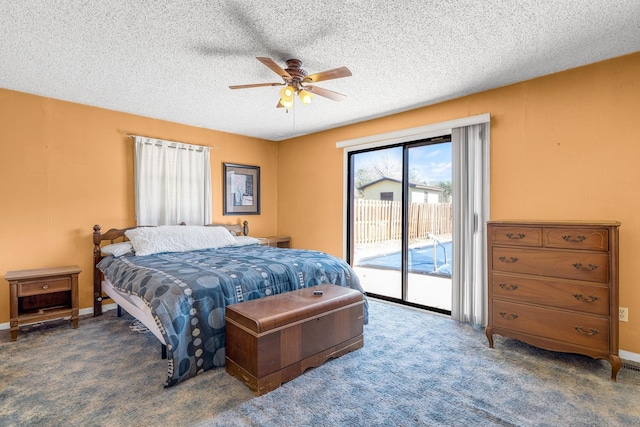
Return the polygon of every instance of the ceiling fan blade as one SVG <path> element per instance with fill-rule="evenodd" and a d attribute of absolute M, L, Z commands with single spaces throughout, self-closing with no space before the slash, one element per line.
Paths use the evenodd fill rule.
<path fill-rule="evenodd" d="M 281 100 L 279 100 L 276 106 L 276 108 L 284 108 L 284 106 L 281 102 Z"/>
<path fill-rule="evenodd" d="M 334 79 L 351 76 L 352 74 L 348 68 L 343 66 L 338 68 L 333 69 L 309 75 L 304 78 L 303 82 L 308 82 L 315 83 L 320 81 L 324 81 Z"/>
<path fill-rule="evenodd" d="M 236 89 L 253 88 L 257 87 L 278 86 L 282 86 L 285 84 L 283 83 L 260 83 L 256 84 L 252 84 L 240 85 L 229 86 L 230 89 Z"/>
<path fill-rule="evenodd" d="M 255 59 L 257 59 L 269 68 L 279 75 L 285 80 L 291 80 L 292 76 L 271 59 L 270 58 L 262 57 L 258 57 Z"/>
<path fill-rule="evenodd" d="M 347 95 L 345 95 L 332 91 L 315 86 L 309 85 L 305 85 L 304 89 L 316 95 L 322 96 L 335 101 L 341 101 L 345 99 Z"/>

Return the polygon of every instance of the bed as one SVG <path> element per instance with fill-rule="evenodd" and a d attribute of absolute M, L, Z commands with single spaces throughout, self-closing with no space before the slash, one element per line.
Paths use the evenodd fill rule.
<path fill-rule="evenodd" d="M 258 240 L 249 236 L 247 221 L 242 225 L 132 227 L 123 229 L 111 229 L 102 234 L 99 224 L 93 227 L 94 257 L 94 315 L 102 315 L 102 302 L 105 294 L 149 329 L 166 348 L 168 368 L 165 386 L 171 386 L 213 368 L 225 366 L 225 336 L 224 313 L 227 305 L 325 283 L 330 283 L 355 289 L 365 294 L 357 277 L 349 265 L 337 257 L 318 251 L 279 248 L 260 245 Z M 367 323 L 368 309 L 365 297 L 365 323 Z"/>

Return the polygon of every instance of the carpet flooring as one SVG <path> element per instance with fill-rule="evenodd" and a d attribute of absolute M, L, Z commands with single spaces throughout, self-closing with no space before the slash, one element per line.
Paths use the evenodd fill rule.
<path fill-rule="evenodd" d="M 364 347 L 309 371 L 266 395 L 256 397 L 240 382 L 221 369 L 212 370 L 171 388 L 162 388 L 167 362 L 161 359 L 159 344 L 153 335 L 130 331 L 131 317 L 117 318 L 114 310 L 98 318 L 82 318 L 78 329 L 72 329 L 69 322 L 51 322 L 19 334 L 18 342 L 9 342 L 9 331 L 0 332 L 0 426 L 390 426 L 640 426 L 640 371 L 623 368 L 618 375 L 618 382 L 610 382 L 610 363 L 582 356 L 545 351 L 516 341 L 495 336 L 495 349 L 489 349 L 483 330 L 439 316 L 371 299 Z"/>

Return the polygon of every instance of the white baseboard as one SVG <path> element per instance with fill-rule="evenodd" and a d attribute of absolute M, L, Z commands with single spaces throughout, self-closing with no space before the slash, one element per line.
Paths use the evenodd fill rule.
<path fill-rule="evenodd" d="M 110 304 L 103 304 L 102 309 L 103 307 L 103 312 L 115 309 L 117 308 L 117 304 L 116 303 L 112 303 Z M 94 308 L 90 307 L 88 308 L 81 309 L 80 308 L 79 313 L 80 316 L 88 314 L 88 315 L 92 315 L 93 313 L 93 309 Z"/>
<path fill-rule="evenodd" d="M 640 354 L 630 352 L 623 350 L 619 350 L 619 355 L 621 359 L 635 362 L 640 363 Z"/>

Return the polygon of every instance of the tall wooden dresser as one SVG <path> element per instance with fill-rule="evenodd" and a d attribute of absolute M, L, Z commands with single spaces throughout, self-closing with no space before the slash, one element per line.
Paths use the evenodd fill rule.
<path fill-rule="evenodd" d="M 544 349 L 581 354 L 608 360 L 611 364 L 611 378 L 614 382 L 622 363 L 618 353 L 618 239 L 620 223 L 615 221 L 597 222 L 489 221 L 487 225 L 489 314 L 486 334 L 492 349 L 494 334 L 514 338 Z"/>

